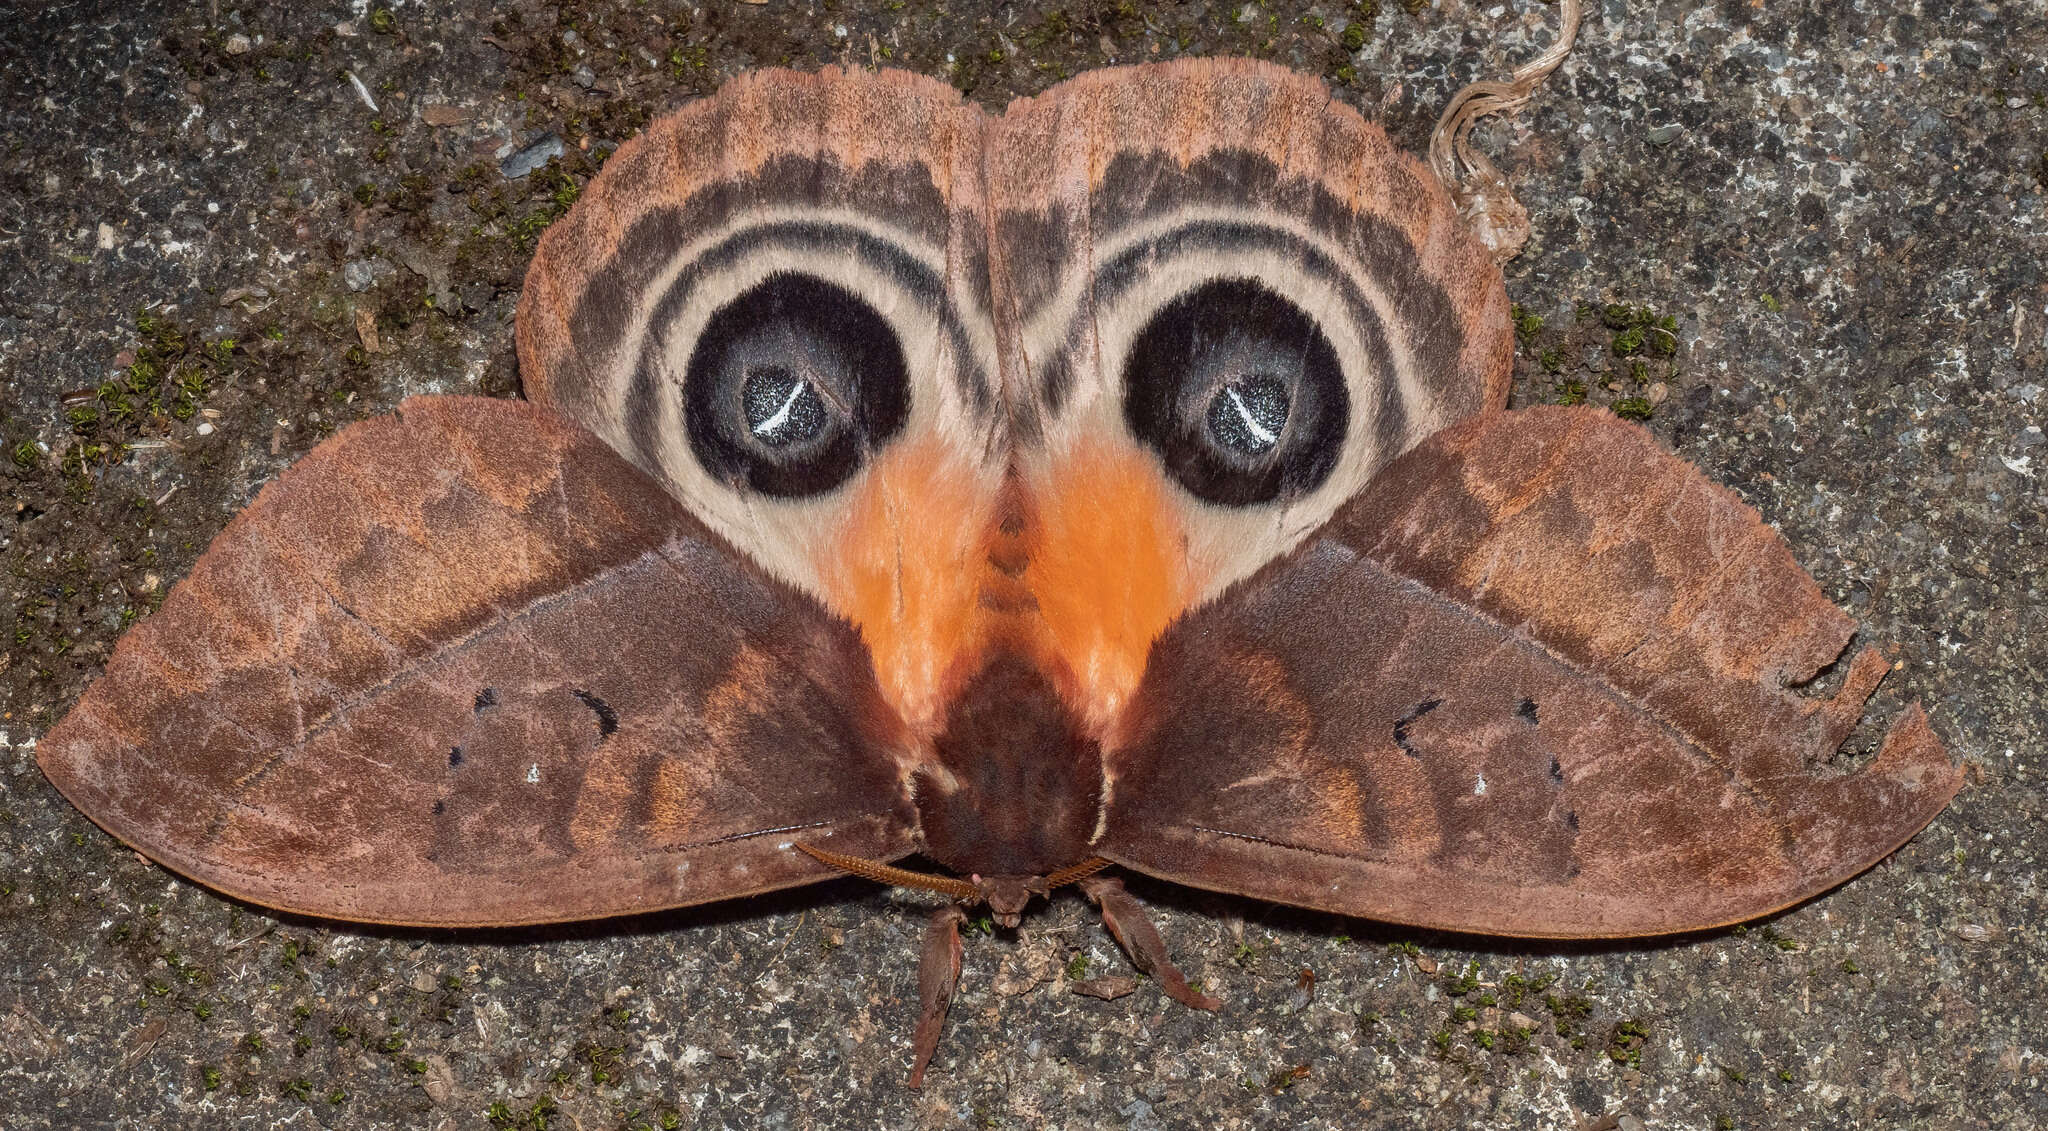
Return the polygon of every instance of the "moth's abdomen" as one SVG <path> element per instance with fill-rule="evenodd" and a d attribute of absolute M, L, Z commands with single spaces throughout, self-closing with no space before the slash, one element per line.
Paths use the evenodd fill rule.
<path fill-rule="evenodd" d="M 1042 875 L 1086 858 L 1098 817 L 1103 785 L 1100 747 L 1036 663 L 1004 648 L 994 653 L 950 704 L 942 730 L 933 744 L 933 762 L 915 776 L 915 794 L 928 855 L 960 875 Z"/>

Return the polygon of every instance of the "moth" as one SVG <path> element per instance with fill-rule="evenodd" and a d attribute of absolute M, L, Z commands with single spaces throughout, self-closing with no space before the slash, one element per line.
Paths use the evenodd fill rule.
<path fill-rule="evenodd" d="M 1212 1010 L 1109 866 L 1205 889 L 1426 928 L 1545 938 L 1650 936 L 1737 923 L 1810 898 L 1874 864 L 1936 816 L 1961 780 L 1917 705 L 1900 712 L 1867 765 L 1835 759 L 1888 664 L 1828 601 L 1754 512 L 1632 426 L 1591 407 L 1505 410 L 1513 343 L 1502 276 L 1428 172 L 1312 78 L 1260 63 L 1208 59 L 1096 71 L 990 114 L 938 81 L 897 72 L 750 73 L 625 143 L 538 246 L 516 318 L 524 401 L 418 396 L 321 444 L 237 515 L 159 610 L 120 641 L 103 676 L 37 750 L 46 776 L 96 823 L 176 873 L 260 906 L 340 920 L 433 927 L 534 924 L 701 904 L 853 874 L 943 893 L 922 953 L 913 1086 L 931 1060 L 960 967 L 963 907 L 982 904 L 1005 926 L 1059 885 L 1079 883 L 1135 964 L 1180 1002 Z"/>

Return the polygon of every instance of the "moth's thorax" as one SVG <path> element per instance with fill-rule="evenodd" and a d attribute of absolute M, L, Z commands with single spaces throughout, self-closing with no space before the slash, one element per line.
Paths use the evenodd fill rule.
<path fill-rule="evenodd" d="M 1106 444 L 1082 445 L 1053 462 L 1000 474 L 977 472 L 938 444 L 914 443 L 887 453 L 847 506 L 834 559 L 821 567 L 830 603 L 858 627 L 871 650 L 882 688 L 914 733 L 929 740 L 953 724 L 971 683 L 1004 659 L 1033 667 L 1087 736 L 1103 738 L 1143 673 L 1150 645 L 1202 586 L 1156 461 L 1139 451 Z"/>
<path fill-rule="evenodd" d="M 927 761 L 915 774 L 915 795 L 927 854 L 956 873 L 998 876 L 1039 876 L 1085 859 L 1098 822 L 1103 786 L 1101 747 L 1036 663 L 1007 647 L 991 653 L 988 664 L 972 676 L 950 704 Z"/>

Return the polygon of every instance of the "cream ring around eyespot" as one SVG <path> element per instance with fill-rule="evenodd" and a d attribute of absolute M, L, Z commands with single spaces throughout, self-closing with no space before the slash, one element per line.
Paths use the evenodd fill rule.
<path fill-rule="evenodd" d="M 1174 484 L 1174 492 L 1186 508 L 1189 575 L 1203 579 L 1198 604 L 1300 542 L 1354 495 L 1380 464 L 1434 429 L 1439 410 L 1417 374 L 1417 363 L 1387 291 L 1354 272 L 1344 276 L 1376 317 L 1390 373 L 1378 373 L 1370 364 L 1372 327 L 1361 325 L 1338 280 L 1303 268 L 1303 257 L 1279 247 L 1256 245 L 1230 251 L 1198 246 L 1168 251 L 1136 273 L 1119 295 L 1093 309 L 1094 318 L 1078 318 L 1049 302 L 1026 332 L 1043 357 L 1058 352 L 1099 359 L 1097 366 L 1078 366 L 1061 412 L 1046 425 L 1046 449 L 1032 461 L 1039 475 L 1053 474 L 1062 454 L 1091 437 L 1116 436 L 1135 446 L 1124 421 L 1122 375 L 1126 353 L 1152 316 L 1172 300 L 1218 278 L 1251 279 L 1303 309 L 1332 344 L 1343 373 L 1349 404 L 1343 451 L 1329 477 L 1310 493 L 1281 505 L 1234 507 L 1204 502 Z M 1253 225 L 1282 239 L 1309 240 L 1310 233 L 1218 210 L 1203 216 L 1184 212 L 1134 230 L 1097 252 L 1097 267 L 1135 249 L 1166 243 L 1182 230 L 1199 231 L 1206 224 Z M 1377 425 L 1389 413 L 1400 413 L 1399 432 L 1383 441 Z M 1320 239 L 1317 247 L 1326 261 L 1343 264 L 1340 247 Z M 1061 296 L 1080 294 L 1069 281 Z"/>
<path fill-rule="evenodd" d="M 964 374 L 977 365 L 993 393 L 993 327 L 977 306 L 962 310 L 957 293 L 936 291 L 948 308 L 936 309 L 887 267 L 857 254 L 821 254 L 820 241 L 802 233 L 830 230 L 833 240 L 887 244 L 945 287 L 944 257 L 928 245 L 855 213 L 777 209 L 746 214 L 684 247 L 643 287 L 620 347 L 604 369 L 606 441 L 664 479 L 670 490 L 715 531 L 785 580 L 817 596 L 822 588 L 815 563 L 828 552 L 833 517 L 864 472 L 833 489 L 808 498 L 772 498 L 737 489 L 705 473 L 687 439 L 682 386 L 697 339 L 714 312 L 776 274 L 802 274 L 859 295 L 893 330 L 906 363 L 911 405 L 900 438 L 940 432 L 972 438 L 995 427 L 994 415 L 969 405 Z M 749 236 L 759 241 L 714 267 L 705 264 Z M 653 323 L 663 306 L 673 306 L 675 316 L 660 326 Z M 993 444 L 962 445 L 978 456 L 993 449 Z M 685 294 L 674 293 L 686 273 L 692 275 Z M 652 412 L 652 419 L 635 421 L 638 411 Z M 636 382 L 651 384 L 644 399 Z"/>
<path fill-rule="evenodd" d="M 983 298 L 952 288 L 947 250 L 907 231 L 878 221 L 872 214 L 845 208 L 798 208 L 783 206 L 758 208 L 735 214 L 725 223 L 710 228 L 671 252 L 662 267 L 637 288 L 634 311 L 619 333 L 617 345 L 593 367 L 597 374 L 592 383 L 604 390 L 608 439 L 626 440 L 624 415 L 635 370 L 655 312 L 669 299 L 680 278 L 720 250 L 751 235 L 782 229 L 812 229 L 855 234 L 901 255 L 938 281 L 967 339 L 968 352 L 993 384 L 996 352 L 993 322 Z M 691 339 L 717 307 L 740 292 L 733 291 L 708 301 L 695 297 L 680 308 L 691 324 Z M 838 265 L 831 256 L 815 256 L 795 266 L 801 272 L 832 281 L 828 271 Z M 878 270 L 860 280 L 865 285 L 888 273 Z M 701 286 L 692 288 L 693 295 L 708 295 Z M 630 449 L 617 442 L 613 445 L 630 456 Z M 916 357 L 906 345 L 906 361 Z M 888 288 L 902 296 L 905 287 Z M 857 291 L 872 302 L 872 294 Z"/>

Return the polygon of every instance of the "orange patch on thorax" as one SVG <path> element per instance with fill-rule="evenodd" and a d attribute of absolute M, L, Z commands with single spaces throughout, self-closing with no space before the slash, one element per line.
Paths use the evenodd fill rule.
<path fill-rule="evenodd" d="M 904 445 L 885 453 L 856 489 L 833 540 L 831 559 L 818 564 L 828 603 L 856 625 L 869 649 L 884 694 L 915 733 L 929 737 L 943 718 L 945 698 L 971 673 L 954 671 L 964 660 L 978 654 L 985 627 L 978 606 L 979 577 L 992 504 L 988 479 L 935 437 Z"/>
<path fill-rule="evenodd" d="M 1199 587 L 1187 555 L 1184 533 L 1156 461 L 1140 451 L 1103 444 L 1085 444 L 1067 453 L 1037 487 L 1034 504 L 1037 526 L 1026 582 L 1036 597 L 1044 647 L 1058 663 L 1054 675 L 1095 734 L 1105 734 L 1143 674 L 1153 640 L 1187 607 Z"/>
<path fill-rule="evenodd" d="M 1094 734 L 1104 736 L 1142 676 L 1152 643 L 1200 589 L 1185 553 L 1183 532 L 1158 466 L 1142 452 L 1092 444 L 1070 452 L 1036 482 L 978 474 L 936 441 L 925 441 L 886 453 L 850 502 L 833 543 L 837 553 L 820 568 L 830 604 L 856 624 L 870 650 L 883 692 L 918 736 L 933 737 L 944 725 L 947 703 L 997 648 L 1021 654 L 1039 666 Z"/>

